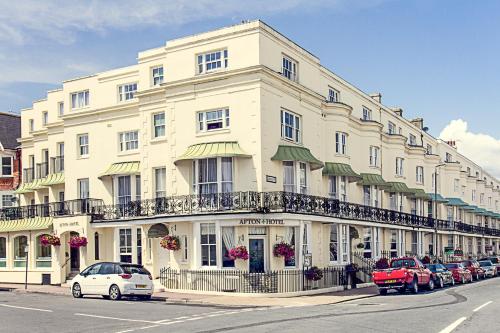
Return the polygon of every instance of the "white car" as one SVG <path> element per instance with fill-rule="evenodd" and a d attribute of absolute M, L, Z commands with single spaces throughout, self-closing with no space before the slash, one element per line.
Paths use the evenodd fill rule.
<path fill-rule="evenodd" d="M 71 280 L 70 286 L 73 297 L 80 298 L 86 295 L 102 295 L 105 299 L 118 300 L 123 296 L 134 296 L 143 299 L 150 299 L 152 295 L 154 288 L 151 274 L 141 265 L 122 263 L 103 262 L 94 264 L 88 267 Z"/>

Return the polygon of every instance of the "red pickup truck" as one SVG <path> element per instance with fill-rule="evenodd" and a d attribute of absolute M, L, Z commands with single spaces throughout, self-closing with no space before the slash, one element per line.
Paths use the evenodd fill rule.
<path fill-rule="evenodd" d="M 381 295 L 385 295 L 389 289 L 395 289 L 402 293 L 409 289 L 414 293 L 418 293 L 420 287 L 426 287 L 430 290 L 434 290 L 434 282 L 430 275 L 433 273 L 422 264 L 418 258 L 412 257 L 403 257 L 391 260 L 389 269 L 376 270 L 372 273 L 373 281 L 377 286 Z"/>

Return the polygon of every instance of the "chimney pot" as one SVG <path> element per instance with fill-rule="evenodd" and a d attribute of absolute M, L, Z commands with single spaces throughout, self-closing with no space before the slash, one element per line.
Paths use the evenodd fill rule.
<path fill-rule="evenodd" d="M 373 93 L 369 95 L 371 96 L 370 97 L 379 103 L 381 103 L 382 97 L 381 93 Z"/>

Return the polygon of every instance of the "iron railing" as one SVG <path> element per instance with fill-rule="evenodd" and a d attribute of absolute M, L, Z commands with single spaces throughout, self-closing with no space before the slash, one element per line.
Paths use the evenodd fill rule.
<path fill-rule="evenodd" d="M 401 212 L 387 209 L 340 201 L 336 199 L 288 192 L 265 192 L 244 191 L 237 192 L 195 195 L 174 196 L 162 198 L 133 201 L 123 204 L 100 206 L 93 218 L 93 222 L 101 222 L 109 220 L 115 220 L 146 217 L 159 215 L 168 216 L 180 216 L 251 212 L 258 213 L 292 213 L 339 218 L 344 219 L 367 221 L 416 228 L 425 228 L 432 229 L 436 226 L 438 230 L 456 231 L 493 236 L 500 236 L 500 229 L 488 228 L 466 224 L 462 222 L 441 220 L 430 217 Z"/>
<path fill-rule="evenodd" d="M 333 267 L 321 268 L 322 278 L 317 281 L 308 280 L 306 276 L 307 269 L 291 269 L 254 273 L 238 270 L 180 270 L 169 268 L 162 268 L 160 271 L 160 282 L 166 289 L 189 290 L 221 292 L 248 293 L 284 293 L 327 288 L 341 286 L 347 286 L 348 280 L 345 267 Z"/>
<path fill-rule="evenodd" d="M 90 199 L 82 199 L 70 200 L 62 202 L 54 202 L 45 204 L 41 204 L 13 207 L 7 207 L 0 210 L 0 220 L 14 220 L 18 219 L 40 217 L 76 215 L 83 214 L 95 214 L 103 204 L 103 201 L 99 199 Z"/>

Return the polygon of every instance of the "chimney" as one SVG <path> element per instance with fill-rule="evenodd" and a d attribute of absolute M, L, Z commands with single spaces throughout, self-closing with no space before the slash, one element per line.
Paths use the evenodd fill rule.
<path fill-rule="evenodd" d="M 423 123 L 423 118 L 416 118 L 412 120 L 411 119 L 411 123 L 417 127 L 418 128 L 422 130 L 424 128 Z"/>
<path fill-rule="evenodd" d="M 399 116 L 402 117 L 403 115 L 403 109 L 399 107 L 391 107 L 393 108 L 389 108 L 394 112 Z"/>
<path fill-rule="evenodd" d="M 381 93 L 373 93 L 369 95 L 371 96 L 370 97 L 379 103 L 381 103 L 382 96 Z"/>
<path fill-rule="evenodd" d="M 450 146 L 454 148 L 456 148 L 456 141 L 454 140 L 450 140 L 445 142 Z"/>

